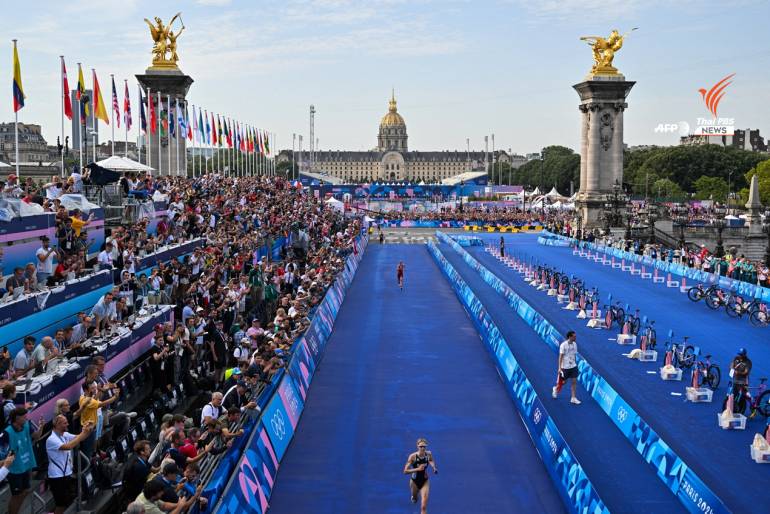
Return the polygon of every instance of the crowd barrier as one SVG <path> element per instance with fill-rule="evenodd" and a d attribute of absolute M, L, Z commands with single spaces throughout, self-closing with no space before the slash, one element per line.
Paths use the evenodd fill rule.
<path fill-rule="evenodd" d="M 492 233 L 494 232 L 507 233 L 530 232 L 538 232 L 544 229 L 541 225 L 488 225 L 481 223 L 477 224 L 472 224 L 464 226 L 465 231 L 482 232 L 488 232 Z"/>
<path fill-rule="evenodd" d="M 276 385 L 260 396 L 260 405 L 264 405 L 259 417 L 249 421 L 245 430 L 247 434 L 236 449 L 230 449 L 219 468 L 202 493 L 214 507 L 212 511 L 222 514 L 266 513 L 280 463 L 292 439 L 304 407 L 304 403 L 314 372 L 320 361 L 347 289 L 354 277 L 367 242 L 367 238 L 359 237 L 357 246 L 359 250 L 348 256 L 344 270 L 329 289 L 318 307 L 308 330 L 294 345 L 293 355 L 285 372 L 273 381 Z"/>
<path fill-rule="evenodd" d="M 647 463 L 654 467 L 658 476 L 672 492 L 687 510 L 692 513 L 725 514 L 731 512 L 716 495 L 703 481 L 640 416 L 618 393 L 609 383 L 595 371 L 585 359 L 578 355 L 578 380 L 585 389 L 597 403 Z M 481 264 L 450 237 L 437 231 L 438 239 L 448 244 L 459 254 L 470 267 L 479 273 L 483 280 L 504 297 L 519 316 L 532 327 L 545 343 L 554 351 L 558 353 L 559 343 L 565 339 L 548 320 L 533 308 L 511 288 Z"/>
<path fill-rule="evenodd" d="M 39 340 L 41 337 L 54 334 L 56 330 L 72 323 L 77 312 L 90 310 L 104 294 L 110 290 L 113 284 L 112 273 L 106 270 L 77 279 L 72 280 L 50 290 L 26 295 L 16 300 L 0 305 L 0 346 L 7 346 L 12 357 L 22 348 L 24 336 L 31 335 Z"/>
<path fill-rule="evenodd" d="M 379 226 L 385 228 L 462 228 L 468 231 L 502 232 L 539 231 L 544 228 L 539 225 L 518 224 L 500 225 L 491 225 L 486 222 L 482 221 L 444 220 L 392 220 L 377 218 L 374 222 Z"/>
<path fill-rule="evenodd" d="M 648 256 L 643 256 L 615 248 L 582 241 L 556 234 L 550 234 L 556 237 L 567 241 L 571 244 L 577 244 L 583 248 L 596 251 L 642 265 L 656 268 L 664 273 L 670 273 L 694 281 L 709 284 L 717 284 L 722 288 L 735 291 L 739 294 L 759 299 L 765 302 L 770 302 L 770 288 L 765 287 L 703 271 L 676 263 L 655 259 Z"/>
<path fill-rule="evenodd" d="M 513 355 L 506 341 L 480 301 L 453 267 L 445 258 L 433 243 L 429 243 L 427 248 L 452 286 L 458 298 L 474 323 L 502 378 L 550 476 L 568 511 L 572 513 L 583 513 L 600 514 L 609 512 L 580 464 L 548 413 L 545 407 Z"/>
<path fill-rule="evenodd" d="M 539 236 L 537 240 L 539 244 L 547 246 L 551 246 L 566 247 L 570 246 L 569 242 L 557 237 L 549 233 L 545 232 Z"/>
<path fill-rule="evenodd" d="M 36 420 L 41 416 L 47 419 L 52 419 L 57 398 L 67 398 L 72 405 L 76 405 L 82 392 L 81 381 L 85 376 L 85 367 L 92 362 L 90 356 L 75 360 L 70 360 L 70 364 L 60 363 L 56 369 L 49 369 L 47 374 L 35 377 L 30 381 L 17 381 L 17 395 L 23 397 L 25 402 L 33 402 L 37 403 L 30 418 Z M 131 328 L 123 327 L 107 341 L 100 344 L 105 348 L 100 354 L 105 357 L 106 363 L 105 372 L 106 376 L 114 376 L 121 370 L 142 357 L 151 348 L 154 331 L 154 325 L 173 320 L 173 310 L 171 306 L 163 306 L 156 311 L 146 316 Z"/>

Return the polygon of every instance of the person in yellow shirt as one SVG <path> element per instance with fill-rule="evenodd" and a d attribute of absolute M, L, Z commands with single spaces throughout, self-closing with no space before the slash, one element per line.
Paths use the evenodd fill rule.
<path fill-rule="evenodd" d="M 94 216 L 93 212 L 89 215 L 88 219 L 84 220 L 81 217 L 82 213 L 79 209 L 75 209 L 72 214 L 70 218 L 72 221 L 72 227 L 75 233 L 76 237 L 79 237 L 82 229 L 86 226 L 93 220 Z"/>
<path fill-rule="evenodd" d="M 93 382 L 84 382 L 82 386 L 83 393 L 79 400 L 79 409 L 81 425 L 91 422 L 96 429 L 81 443 L 81 450 L 90 458 L 95 450 L 96 442 L 101 436 L 102 428 L 102 421 L 101 408 L 117 400 L 120 392 L 119 388 L 113 389 L 114 395 L 107 400 L 101 401 L 97 399 L 98 393 L 98 388 L 97 384 L 94 380 Z"/>

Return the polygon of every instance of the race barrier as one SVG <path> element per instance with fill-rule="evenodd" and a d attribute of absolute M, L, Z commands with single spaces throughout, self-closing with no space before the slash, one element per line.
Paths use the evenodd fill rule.
<path fill-rule="evenodd" d="M 560 239 L 555 237 L 551 234 L 541 234 L 537 240 L 538 244 L 549 246 L 554 246 L 565 247 L 569 246 L 569 244 Z"/>
<path fill-rule="evenodd" d="M 353 280 L 368 240 L 359 236 L 357 245 L 358 251 L 350 254 L 347 259 L 345 268 L 329 289 L 312 317 L 312 322 L 306 333 L 294 343 L 293 355 L 285 372 L 281 372 L 273 381 L 274 386 L 261 394 L 259 404 L 263 407 L 259 416 L 247 422 L 244 428 L 246 434 L 238 445 L 230 448 L 204 490 L 203 495 L 214 509 L 206 511 L 224 514 L 265 513 L 269 507 L 269 501 L 281 461 L 292 439 L 303 410 L 306 397 L 315 370 L 322 359 L 327 342 L 348 287 Z"/>
<path fill-rule="evenodd" d="M 149 274 L 152 268 L 162 262 L 168 262 L 174 259 L 181 259 L 190 254 L 197 248 L 201 248 L 205 246 L 206 240 L 203 238 L 197 238 L 192 240 L 177 244 L 168 245 L 140 259 L 136 267 L 136 275 L 144 275 Z"/>
<path fill-rule="evenodd" d="M 672 492 L 687 510 L 692 513 L 725 514 L 731 512 L 716 495 L 703 481 L 641 417 L 604 378 L 599 375 L 582 356 L 578 355 L 578 380 L 596 402 L 647 463 L 654 468 L 658 477 Z M 437 238 L 448 245 L 497 292 L 502 295 L 513 309 L 541 338 L 553 351 L 558 353 L 559 343 L 565 339 L 549 321 L 532 307 L 511 288 L 478 261 L 446 234 L 436 232 Z"/>
<path fill-rule="evenodd" d="M 0 305 L 0 346 L 7 346 L 12 358 L 22 348 L 24 336 L 33 335 L 38 341 L 41 337 L 54 334 L 56 330 L 73 323 L 78 312 L 90 310 L 97 302 L 99 298 L 111 289 L 113 284 L 111 271 L 104 270 L 78 279 L 74 279 L 49 290 L 27 295 Z"/>
<path fill-rule="evenodd" d="M 465 225 L 460 225 L 465 231 L 482 232 L 499 232 L 504 233 L 508 232 L 512 233 L 525 232 L 539 232 L 543 230 L 542 225 L 489 225 L 482 222 L 465 222 Z"/>
<path fill-rule="evenodd" d="M 452 266 L 441 253 L 435 244 L 430 241 L 428 249 L 439 267 L 452 286 L 459 300 L 469 315 L 494 361 L 500 376 L 504 381 L 507 389 L 548 472 L 568 511 L 572 513 L 597 514 L 610 513 L 557 427 L 511 351 L 508 344 L 480 301 Z"/>
<path fill-rule="evenodd" d="M 688 280 L 708 284 L 718 284 L 721 288 L 732 290 L 741 295 L 759 299 L 770 304 L 770 288 L 765 287 L 699 270 L 677 263 L 654 259 L 648 256 L 642 256 L 619 249 L 578 240 L 557 234 L 553 234 L 549 232 L 549 234 L 585 249 L 589 249 L 619 258 L 624 258 L 650 267 L 664 275 L 670 273 Z M 659 280 L 662 284 L 666 280 Z"/>

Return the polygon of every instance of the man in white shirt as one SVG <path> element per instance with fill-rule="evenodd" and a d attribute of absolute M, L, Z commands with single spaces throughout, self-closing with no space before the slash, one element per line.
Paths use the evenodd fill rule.
<path fill-rule="evenodd" d="M 105 249 L 99 253 L 98 258 L 99 270 L 109 269 L 113 269 L 113 246 L 111 242 L 107 242 L 105 245 Z"/>
<path fill-rule="evenodd" d="M 75 497 L 74 493 L 73 460 L 72 450 L 78 446 L 80 442 L 87 438 L 94 429 L 92 422 L 87 422 L 80 434 L 76 435 L 67 432 L 68 424 L 67 417 L 58 414 L 53 421 L 53 429 L 46 443 L 46 449 L 49 461 L 48 470 L 48 484 L 54 497 L 56 514 L 62 514 L 72 503 Z"/>
<path fill-rule="evenodd" d="M 41 247 L 36 252 L 36 272 L 38 284 L 45 285 L 48 278 L 53 274 L 53 262 L 54 258 L 57 254 L 55 249 L 49 246 L 49 239 L 46 235 L 41 238 Z"/>
<path fill-rule="evenodd" d="M 582 402 L 576 398 L 576 385 L 578 373 L 577 362 L 577 352 L 576 335 L 574 331 L 568 331 L 566 340 L 560 344 L 558 360 L 558 371 L 557 384 L 552 389 L 552 397 L 557 398 L 558 394 L 565 383 L 570 379 L 571 391 L 571 398 L 570 403 L 578 405 Z"/>
<path fill-rule="evenodd" d="M 100 330 L 109 326 L 110 320 L 115 316 L 115 306 L 113 301 L 114 297 L 112 292 L 107 292 L 94 306 L 90 314 L 94 320 L 95 326 L 95 335 L 98 335 Z"/>

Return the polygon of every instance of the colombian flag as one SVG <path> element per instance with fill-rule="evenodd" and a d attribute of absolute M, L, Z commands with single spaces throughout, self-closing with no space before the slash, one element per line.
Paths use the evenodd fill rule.
<path fill-rule="evenodd" d="M 94 107 L 94 114 L 96 118 L 102 120 L 105 124 L 109 124 L 109 119 L 106 110 L 95 71 L 96 70 L 92 70 L 93 78 L 93 85 Z"/>
<path fill-rule="evenodd" d="M 14 112 L 17 112 L 24 107 L 24 102 L 25 96 L 23 90 L 21 75 L 20 66 L 16 44 L 16 40 L 14 40 L 13 57 L 13 65 L 14 71 L 12 91 L 13 89 L 13 98 Z"/>
<path fill-rule="evenodd" d="M 86 117 L 90 114 L 89 107 L 89 100 L 86 94 L 85 84 L 81 66 L 78 62 L 78 81 L 76 98 L 77 98 L 79 103 L 80 111 L 81 124 L 85 123 Z"/>

